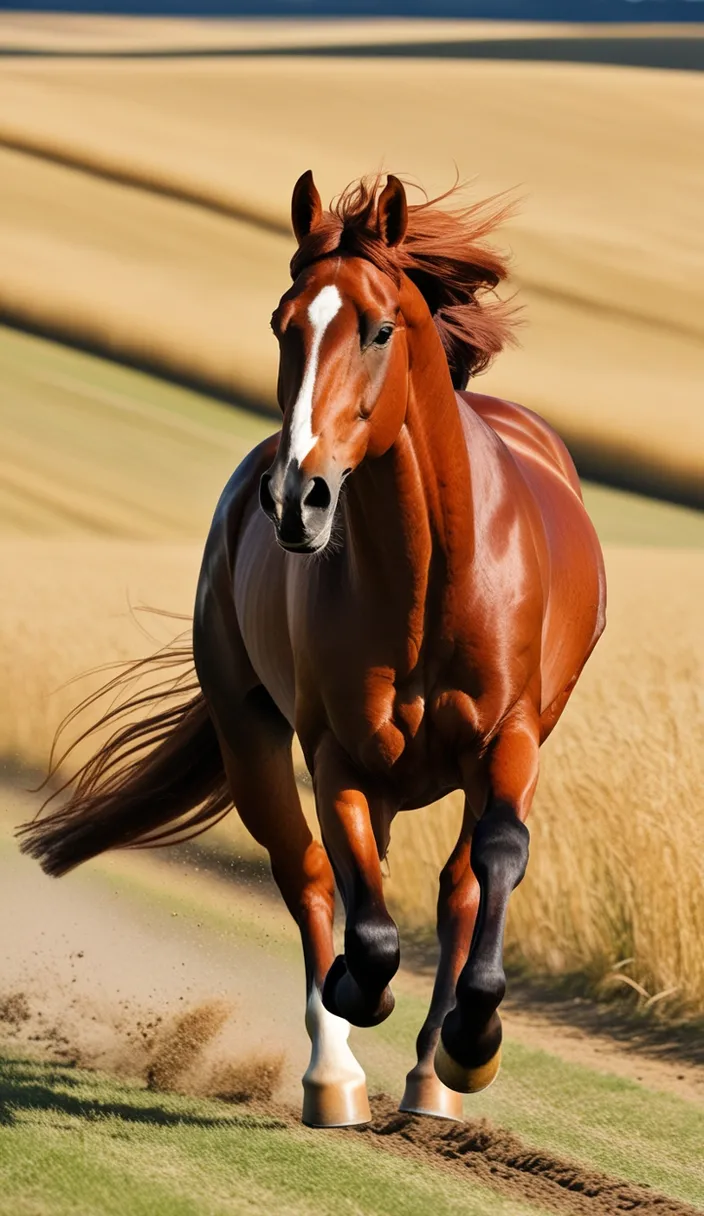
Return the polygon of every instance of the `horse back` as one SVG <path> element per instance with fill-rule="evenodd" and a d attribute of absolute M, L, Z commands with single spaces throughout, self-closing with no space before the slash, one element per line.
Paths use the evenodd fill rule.
<path fill-rule="evenodd" d="M 531 410 L 516 403 L 472 392 L 462 392 L 457 394 L 503 441 L 521 467 L 528 461 L 531 465 L 540 464 L 547 468 L 552 475 L 562 478 L 581 500 L 580 482 L 572 459 L 564 443 L 559 436 L 545 420 Z"/>

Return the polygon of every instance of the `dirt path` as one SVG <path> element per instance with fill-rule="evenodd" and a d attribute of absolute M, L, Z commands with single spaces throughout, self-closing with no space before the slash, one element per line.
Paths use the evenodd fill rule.
<path fill-rule="evenodd" d="M 281 962 L 273 951 L 264 961 L 259 943 L 237 933 L 218 932 L 179 913 L 142 906 L 110 873 L 84 870 L 59 883 L 44 876 L 34 862 L 21 856 L 9 835 L 0 835 L 0 922 L 4 927 L 0 956 L 0 1038 L 9 1033 L 14 1043 L 127 1075 L 139 1075 L 144 1062 L 144 1044 L 151 1031 L 194 1005 L 225 1003 L 232 1014 L 218 1036 L 217 1051 L 225 1060 L 285 1055 L 280 1094 L 286 1101 L 299 1102 L 300 1078 L 307 1064 L 308 1045 L 303 1024 L 304 989 L 303 970 L 294 957 Z M 3 1006 L 9 1001 L 9 1017 L 3 1018 Z M 13 811 L 20 800 L 12 795 Z"/>

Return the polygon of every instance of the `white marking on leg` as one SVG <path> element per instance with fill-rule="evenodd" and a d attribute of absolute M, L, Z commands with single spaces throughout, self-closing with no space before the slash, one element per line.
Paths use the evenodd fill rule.
<path fill-rule="evenodd" d="M 289 459 L 296 459 L 299 465 L 312 449 L 318 437 L 312 434 L 312 408 L 319 353 L 323 336 L 329 324 L 342 306 L 342 299 L 336 286 L 326 285 L 311 302 L 308 308 L 308 316 L 313 328 L 313 336 L 309 356 L 300 387 L 298 396 L 293 408 L 290 429 Z"/>
<path fill-rule="evenodd" d="M 324 1007 L 319 988 L 314 985 L 310 991 L 306 1007 L 305 1025 L 312 1044 L 311 1061 L 302 1081 L 320 1085 L 337 1085 L 352 1080 L 365 1081 L 365 1073 L 348 1045 L 350 1025 L 346 1020 L 330 1013 Z"/>

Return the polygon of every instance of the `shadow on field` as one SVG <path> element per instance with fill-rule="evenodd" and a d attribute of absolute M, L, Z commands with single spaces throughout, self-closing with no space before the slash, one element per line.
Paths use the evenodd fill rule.
<path fill-rule="evenodd" d="M 210 841 L 202 837 L 195 841 L 190 841 L 163 851 L 163 861 L 178 865 L 191 865 L 194 869 L 246 888 L 255 888 L 275 900 L 281 899 L 266 859 L 253 856 L 243 856 L 230 851 L 216 840 Z"/>
<path fill-rule="evenodd" d="M 83 1072 L 78 1079 L 69 1067 L 52 1065 L 26 1060 L 1 1060 L 0 1065 L 0 1125 L 11 1126 L 16 1120 L 16 1113 L 20 1111 L 53 1111 L 93 1121 L 111 1116 L 125 1122 L 155 1126 L 190 1126 L 202 1128 L 222 1127 L 223 1123 L 236 1121 L 238 1117 L 227 1111 L 220 1117 L 171 1110 L 150 1095 L 151 1105 L 145 1106 L 135 1103 L 84 1096 L 86 1089 L 91 1083 Z M 258 1126 L 274 1130 L 286 1125 L 279 1119 L 257 1117 Z M 67 1092 L 80 1087 L 82 1094 Z M 96 1077 L 95 1087 L 101 1083 Z"/>
<path fill-rule="evenodd" d="M 372 1099 L 372 1121 L 366 1125 L 339 1130 L 336 1135 L 361 1137 L 368 1145 L 407 1160 L 445 1170 L 466 1181 L 476 1180 L 490 1189 L 562 1216 L 614 1216 L 618 1213 L 637 1213 L 641 1216 L 696 1216 L 691 1206 L 642 1186 L 534 1148 L 506 1128 L 495 1127 L 485 1119 L 456 1123 L 441 1119 L 430 1119 L 398 1112 L 394 1099 L 382 1094 Z M 70 1069 L 26 1060 L 0 1060 L 0 1126 L 13 1127 L 20 1112 L 48 1112 L 99 1122 L 111 1117 L 130 1124 L 218 1129 L 255 1124 L 257 1130 L 272 1131 L 291 1130 L 300 1126 L 298 1113 L 280 1107 L 273 1115 L 258 1105 L 239 1116 L 228 1113 L 217 1117 L 172 1110 L 161 1104 L 138 1105 L 145 1091 L 135 1090 L 135 1102 L 84 1096 L 104 1085 L 106 1079 L 92 1078 L 84 1071 L 75 1076 Z M 125 1086 L 121 1091 L 128 1100 L 130 1091 Z"/>
<path fill-rule="evenodd" d="M 15 754 L 0 754 L 0 783 L 4 790 L 13 789 L 25 794 L 37 795 L 37 808 L 41 805 L 44 795 L 40 796 L 39 791 L 46 778 L 46 769 L 24 763 Z"/>
<path fill-rule="evenodd" d="M 635 36 L 502 38 L 416 42 L 339 44 L 294 46 L 164 48 L 65 50 L 0 46 L 1 57 L 81 59 L 167 59 L 171 60 L 293 57 L 388 58 L 465 60 L 490 60 L 592 64 L 697 71 L 704 71 L 704 38 L 672 35 L 646 38 Z"/>
<path fill-rule="evenodd" d="M 583 996 L 569 995 L 569 986 L 572 981 L 572 992 L 582 977 L 566 977 L 563 983 L 529 980 L 520 974 L 511 978 L 509 969 L 510 996 L 506 1007 L 531 1012 L 588 1035 L 608 1036 L 628 1055 L 642 1054 L 661 1061 L 704 1067 L 704 1026 L 701 1020 L 681 1024 L 658 1021 L 640 1012 L 635 1003 L 600 1002 Z"/>

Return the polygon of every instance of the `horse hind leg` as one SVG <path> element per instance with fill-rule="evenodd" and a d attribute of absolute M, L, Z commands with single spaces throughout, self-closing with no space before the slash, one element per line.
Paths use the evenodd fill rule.
<path fill-rule="evenodd" d="M 301 809 L 291 754 L 292 731 L 261 686 L 249 693 L 240 709 L 216 723 L 234 804 L 246 828 L 269 853 L 273 876 L 301 935 L 305 964 L 307 994 L 305 1024 L 311 1043 L 311 1058 L 303 1078 L 303 1123 L 320 1128 L 363 1124 L 371 1119 L 364 1073 L 348 1045 L 349 1023 L 325 1010 L 322 1001 L 322 984 L 334 958 L 333 930 L 334 878 L 325 850 L 313 837 Z"/>
<path fill-rule="evenodd" d="M 440 876 L 438 899 L 437 929 L 440 946 L 440 957 L 429 1011 L 416 1041 L 417 1063 L 408 1074 L 400 1111 L 459 1120 L 463 1118 L 463 1103 L 461 1094 L 447 1087 L 437 1076 L 434 1065 L 434 1058 L 444 1019 L 455 1004 L 455 988 L 462 968 L 466 960 L 479 904 L 479 887 L 470 865 L 470 853 L 472 832 L 476 820 L 472 809 L 466 801 L 461 830 L 456 844 Z"/>
<path fill-rule="evenodd" d="M 454 1007 L 446 1014 L 435 1055 L 435 1071 L 444 1084 L 460 1093 L 478 1092 L 488 1087 L 498 1074 L 501 1057 L 502 1028 L 498 1009 L 505 993 L 506 981 L 503 965 L 504 930 L 510 894 L 522 879 L 527 865 L 529 833 L 523 821 L 527 815 L 538 779 L 538 724 L 522 721 L 507 726 L 494 747 L 489 766 L 490 793 L 487 807 L 474 830 L 471 849 L 471 866 L 480 888 L 479 908 L 469 955 L 457 982 Z"/>

